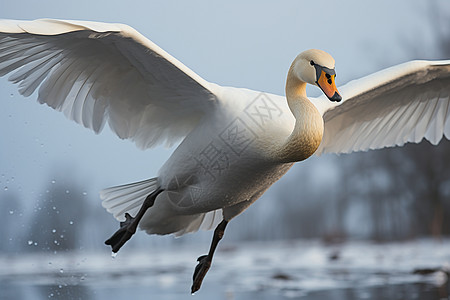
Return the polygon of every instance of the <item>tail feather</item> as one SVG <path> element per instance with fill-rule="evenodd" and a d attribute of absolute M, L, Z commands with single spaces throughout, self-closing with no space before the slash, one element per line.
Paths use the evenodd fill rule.
<path fill-rule="evenodd" d="M 136 214 L 147 196 L 157 188 L 157 178 L 150 179 L 134 183 L 118 186 L 105 189 L 100 192 L 100 198 L 103 200 L 101 205 L 119 221 L 124 221 L 126 212 L 133 216 Z"/>
<path fill-rule="evenodd" d="M 162 201 L 156 203 L 148 212 L 148 217 L 141 220 L 140 224 L 140 228 L 151 234 L 174 234 L 178 236 L 197 231 L 200 229 L 205 230 L 209 230 L 215 227 L 221 221 L 222 209 L 208 212 L 191 215 L 185 215 L 174 212 L 169 201 L 166 202 L 163 195 Z M 148 195 L 149 195 L 158 188 L 157 177 L 143 181 L 104 189 L 100 193 L 100 198 L 103 200 L 101 205 L 119 221 L 125 221 L 125 213 L 129 213 L 131 216 L 135 216 Z"/>
<path fill-rule="evenodd" d="M 222 209 L 217 209 L 219 210 L 211 211 L 205 214 L 199 229 L 204 230 L 209 230 L 215 228 L 223 219 L 222 212 L 223 214 Z"/>
<path fill-rule="evenodd" d="M 212 211 L 205 213 L 200 214 L 193 217 L 191 222 L 186 222 L 184 228 L 174 233 L 176 237 L 189 233 L 195 232 L 199 230 L 210 230 L 214 228 L 219 224 L 222 219 L 222 209 L 217 209 L 219 210 Z"/>
<path fill-rule="evenodd" d="M 139 198 L 140 198 L 149 194 L 149 190 L 151 194 L 152 190 L 150 188 L 146 187 L 136 191 L 131 191 L 127 194 L 117 194 L 114 196 L 108 199 L 108 204 L 110 209 L 118 208 L 120 206 L 130 201 L 133 202 L 134 199 Z"/>

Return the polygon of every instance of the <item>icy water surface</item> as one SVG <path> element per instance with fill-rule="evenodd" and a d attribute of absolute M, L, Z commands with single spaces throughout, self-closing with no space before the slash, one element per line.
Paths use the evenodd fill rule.
<path fill-rule="evenodd" d="M 200 291 L 192 297 L 189 292 L 196 257 L 201 253 L 196 249 L 185 247 L 151 253 L 122 253 L 115 258 L 101 254 L 74 253 L 63 255 L 36 255 L 5 257 L 0 255 L 0 299 L 69 299 L 222 299 L 226 300 L 237 299 L 350 299 L 449 299 L 450 289 L 448 278 L 450 267 L 450 241 L 421 240 L 407 243 L 375 244 L 356 242 L 330 246 L 314 241 L 304 241 L 285 243 L 249 243 L 217 252 L 213 266 L 206 278 Z"/>

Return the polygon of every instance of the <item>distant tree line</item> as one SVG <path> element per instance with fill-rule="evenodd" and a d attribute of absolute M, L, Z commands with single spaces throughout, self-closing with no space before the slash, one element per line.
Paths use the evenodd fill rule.
<path fill-rule="evenodd" d="M 110 217 L 100 205 L 98 194 L 88 195 L 78 178 L 70 178 L 60 175 L 48 180 L 48 185 L 44 187 L 42 192 L 37 194 L 36 198 L 20 199 L 10 191 L 0 192 L 0 217 L 3 223 L 0 227 L 0 252 L 5 253 L 32 252 L 51 252 L 56 253 L 64 251 L 78 250 L 83 247 L 90 238 L 101 233 L 106 235 L 105 229 L 101 224 L 110 224 Z M 24 206 L 33 207 L 27 211 Z M 58 170 L 59 175 L 64 170 Z"/>
<path fill-rule="evenodd" d="M 379 241 L 398 240 L 429 236 L 438 238 L 450 235 L 450 141 L 444 139 L 437 147 L 425 142 L 418 144 L 408 144 L 403 147 L 337 156 L 331 155 L 307 161 L 291 170 L 291 174 L 281 181 L 260 200 L 232 222 L 232 227 L 238 228 L 230 238 L 236 240 L 263 240 L 309 238 L 318 238 L 331 242 L 354 238 L 361 238 Z M 94 243 L 98 247 L 119 225 L 101 206 L 97 195 L 87 195 L 83 188 L 84 184 L 78 180 L 59 178 L 51 181 L 35 199 L 19 199 L 8 191 L 0 193 L 0 217 L 2 221 L 0 228 L 0 252 L 5 253 L 80 250 L 95 235 Z M 167 243 L 168 239 L 150 238 L 140 234 L 141 238 L 157 243 Z M 25 213 L 24 205 L 33 205 L 32 212 Z M 131 243 L 128 247 L 139 246 L 139 243 Z"/>

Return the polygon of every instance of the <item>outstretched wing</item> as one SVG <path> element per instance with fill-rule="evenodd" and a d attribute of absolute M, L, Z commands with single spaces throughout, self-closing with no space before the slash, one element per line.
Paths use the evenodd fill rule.
<path fill-rule="evenodd" d="M 444 135 L 450 139 L 450 61 L 413 61 L 392 67 L 351 82 L 341 87 L 340 90 L 343 100 L 341 104 L 331 104 L 322 97 L 317 99 L 319 111 L 323 114 L 325 126 L 323 140 L 316 154 L 327 153 L 345 153 L 396 146 L 401 146 L 408 142 L 418 143 L 424 138 L 436 145 Z"/>
<path fill-rule="evenodd" d="M 212 109 L 217 99 L 212 91 L 212 85 L 203 79 L 128 25 L 78 21 L 48 20 L 24 21 L 0 20 L 0 77 L 10 73 L 9 80 L 19 85 L 19 92 L 25 96 L 29 96 L 39 87 L 38 101 L 64 113 L 69 118 L 99 133 L 106 122 L 120 138 L 133 140 L 140 148 L 147 148 L 163 142 L 170 144 L 185 136 L 195 127 L 202 115 Z"/>

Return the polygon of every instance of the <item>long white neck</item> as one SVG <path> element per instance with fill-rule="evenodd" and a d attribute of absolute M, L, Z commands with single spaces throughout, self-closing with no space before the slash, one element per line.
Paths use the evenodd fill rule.
<path fill-rule="evenodd" d="M 323 119 L 315 107 L 306 96 L 306 83 L 300 80 L 293 72 L 293 67 L 291 67 L 288 73 L 286 84 L 286 95 L 289 107 L 295 118 L 296 122 L 293 131 L 283 144 L 278 149 L 276 155 L 277 159 L 282 162 L 294 162 L 303 160 L 311 156 L 318 148 L 322 139 L 323 133 Z"/>

